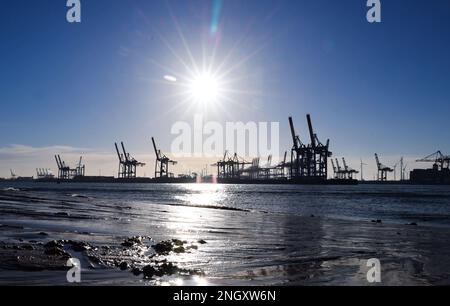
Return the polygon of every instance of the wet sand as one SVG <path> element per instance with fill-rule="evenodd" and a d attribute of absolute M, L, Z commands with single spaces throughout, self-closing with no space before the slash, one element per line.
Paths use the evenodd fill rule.
<path fill-rule="evenodd" d="M 316 216 L 302 216 L 255 211 L 223 209 L 219 207 L 196 207 L 134 201 L 125 204 L 119 199 L 113 201 L 76 194 L 42 194 L 32 190 L 0 190 L 0 285 L 67 285 L 64 263 L 68 256 L 79 258 L 82 264 L 82 284 L 87 285 L 366 285 L 372 285 L 367 282 L 366 275 L 369 269 L 366 265 L 368 259 L 376 258 L 381 261 L 382 285 L 450 285 L 450 229 L 410 224 L 377 223 L 370 219 L 359 221 L 341 220 Z M 159 253 L 157 245 L 165 241 L 172 246 Z M 156 272 L 147 267 L 147 277 L 143 271 L 146 266 L 156 267 Z"/>

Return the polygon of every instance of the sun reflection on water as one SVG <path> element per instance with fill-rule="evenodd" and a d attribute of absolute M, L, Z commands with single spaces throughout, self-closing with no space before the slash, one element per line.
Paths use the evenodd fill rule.
<path fill-rule="evenodd" d="M 181 286 L 207 286 L 211 285 L 208 281 L 206 277 L 202 276 L 200 276 L 194 275 L 196 276 L 180 277 L 175 278 L 169 277 L 163 277 L 157 280 L 153 283 L 154 285 L 163 287 L 170 286 L 176 286 L 174 287 Z"/>
<path fill-rule="evenodd" d="M 194 284 L 197 286 L 207 286 L 208 284 L 208 282 L 206 278 L 201 276 L 193 276 L 192 281 L 193 279 Z"/>
<path fill-rule="evenodd" d="M 210 231 L 217 227 L 223 227 L 224 218 L 221 211 L 213 208 L 221 206 L 227 194 L 226 186 L 213 184 L 193 184 L 182 186 L 183 192 L 177 196 L 177 201 L 182 201 L 181 205 L 170 206 L 167 220 L 164 226 L 173 232 L 172 237 L 178 239 L 183 242 L 183 251 L 171 254 L 165 257 L 168 261 L 176 263 L 179 267 L 184 268 L 197 270 L 199 263 L 206 263 L 210 261 L 208 249 L 214 245 L 210 239 Z M 195 275 L 191 276 L 161 281 L 160 285 L 181 286 L 206 286 L 211 285 L 204 275 Z M 206 240 L 208 243 L 198 243 Z"/>
<path fill-rule="evenodd" d="M 186 240 L 198 238 L 198 233 L 204 229 L 205 222 L 211 222 L 214 217 L 214 213 L 210 208 L 219 207 L 226 195 L 225 188 L 224 186 L 212 184 L 193 184 L 182 186 L 186 190 L 180 195 L 176 196 L 177 200 L 182 201 L 182 205 L 172 207 L 170 216 L 166 226 L 171 229 L 175 229 L 180 239 L 186 239 Z"/>
<path fill-rule="evenodd" d="M 222 202 L 226 195 L 224 186 L 215 184 L 190 184 L 183 186 L 186 192 L 182 195 L 176 197 L 176 199 L 180 200 L 189 205 L 194 206 L 218 206 Z"/>

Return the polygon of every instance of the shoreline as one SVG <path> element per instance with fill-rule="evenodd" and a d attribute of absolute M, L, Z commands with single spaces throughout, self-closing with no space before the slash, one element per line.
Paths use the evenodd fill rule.
<path fill-rule="evenodd" d="M 327 218 L 294 216 L 236 211 L 225 211 L 184 207 L 183 214 L 208 214 L 209 220 L 201 219 L 201 233 L 190 229 L 196 217 L 187 218 L 174 211 L 177 207 L 171 207 L 168 211 L 159 213 L 158 218 L 175 214 L 182 219 L 164 228 L 160 227 L 163 222 L 153 224 L 145 232 L 139 231 L 140 235 L 153 233 L 154 241 L 177 239 L 191 244 L 201 240 L 206 242 L 184 253 L 169 252 L 165 259 L 180 269 L 198 269 L 204 277 L 182 275 L 178 273 L 146 280 L 133 274 L 129 269 L 123 271 L 115 264 L 92 269 L 88 253 L 83 260 L 91 267 L 83 271 L 86 285 L 119 284 L 128 285 L 195 284 L 196 281 L 206 285 L 287 285 L 372 285 L 366 282 L 366 261 L 371 258 L 380 258 L 383 273 L 381 285 L 450 285 L 450 248 L 448 241 L 450 230 L 417 226 L 331 219 Z M 125 258 L 119 249 L 122 242 L 131 237 L 131 232 L 123 233 L 129 236 L 100 233 L 57 231 L 58 227 L 46 228 L 30 219 L 27 225 L 16 226 L 0 220 L 0 234 L 4 239 L 3 246 L 13 250 L 22 244 L 32 244 L 34 249 L 24 249 L 19 251 L 26 258 L 48 242 L 61 240 L 72 241 L 101 248 L 106 247 L 119 250 L 114 256 L 119 258 L 120 263 L 139 254 L 139 250 L 132 250 Z M 28 275 L 19 283 L 55 285 L 54 278 L 64 281 L 65 270 L 52 271 L 41 262 L 45 269 L 39 272 L 26 272 L 19 269 L 7 270 L 3 259 L 0 264 L 0 284 L 16 283 L 18 275 Z M 228 219 L 227 227 L 218 223 L 218 219 Z"/>
<path fill-rule="evenodd" d="M 296 198 L 289 198 L 289 194 L 280 195 L 284 190 L 269 190 L 256 187 L 217 190 L 190 189 L 167 187 L 148 190 L 131 189 L 126 192 L 111 193 L 108 187 L 83 193 L 76 189 L 60 189 L 0 190 L 0 285 L 66 285 L 66 269 L 62 266 L 63 260 L 49 256 L 78 256 L 82 264 L 82 285 L 175 285 L 260 285 L 264 286 L 327 285 L 373 285 L 367 282 L 367 261 L 373 257 L 381 260 L 382 285 L 450 285 L 450 228 L 412 224 L 400 224 L 370 218 L 359 220 L 321 216 L 258 210 L 244 205 L 245 201 L 267 201 L 272 192 L 277 200 L 287 197 L 289 203 L 306 202 L 319 196 L 313 187 L 306 188 Z M 338 204 L 361 195 L 375 200 L 371 191 L 334 188 L 321 197 L 321 206 Z M 397 189 L 392 189 L 393 196 L 382 193 L 375 203 L 381 199 L 387 203 L 415 199 L 417 191 L 412 190 L 399 194 Z M 225 209 L 208 205 L 224 203 L 234 207 L 228 198 L 216 203 L 215 197 L 235 192 L 235 201 L 246 209 Z M 424 200 L 444 204 L 447 197 L 433 189 Z M 168 253 L 155 257 L 155 245 L 168 242 Z M 164 202 L 162 195 L 175 193 L 170 199 L 181 197 L 181 202 Z M 143 278 L 145 266 L 148 274 L 150 278 Z M 37 266 L 39 271 L 31 272 L 27 270 Z M 251 189 L 257 192 L 249 195 Z"/>

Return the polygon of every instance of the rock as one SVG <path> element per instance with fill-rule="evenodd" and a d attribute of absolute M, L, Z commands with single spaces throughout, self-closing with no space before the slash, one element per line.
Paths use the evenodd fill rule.
<path fill-rule="evenodd" d="M 149 279 L 149 278 L 153 278 L 154 276 L 159 277 L 161 277 L 165 275 L 172 275 L 180 272 L 184 272 L 188 273 L 189 271 L 182 270 L 180 269 L 176 266 L 171 263 L 164 262 L 164 263 L 158 266 L 154 266 L 148 265 L 143 268 L 143 270 L 144 278 Z"/>
<path fill-rule="evenodd" d="M 183 275 L 195 272 L 185 269 L 181 269 L 164 257 L 157 257 L 154 252 L 149 253 L 139 248 L 127 249 L 123 252 L 122 247 L 117 245 L 109 246 L 107 252 L 103 246 L 94 247 L 85 242 L 80 242 L 68 240 L 53 240 L 46 243 L 34 243 L 24 242 L 20 244 L 5 244 L 0 241 L 0 269 L 4 268 L 8 269 L 11 268 L 23 271 L 62 270 L 67 272 L 66 261 L 73 256 L 67 250 L 72 253 L 72 249 L 85 250 L 84 256 L 88 259 L 88 263 L 84 265 L 89 269 L 106 268 L 117 269 L 131 271 L 135 276 L 143 275 L 147 279 L 179 273 Z M 178 240 L 168 240 L 157 244 L 153 247 L 160 252 L 169 252 L 183 253 L 189 248 L 197 249 L 196 245 L 186 245 L 184 241 Z M 142 241 L 140 238 L 133 237 L 134 244 Z"/>
<path fill-rule="evenodd" d="M 120 270 L 121 270 L 123 271 L 128 269 L 128 263 L 126 262 L 121 262 L 119 266 Z"/>
<path fill-rule="evenodd" d="M 151 247 L 159 254 L 165 255 L 169 253 L 173 250 L 173 245 L 171 241 L 163 241 Z"/>
<path fill-rule="evenodd" d="M 133 268 L 132 271 L 133 275 L 138 276 L 143 273 L 142 270 L 141 270 L 138 268 Z"/>
<path fill-rule="evenodd" d="M 50 248 L 46 248 L 44 252 L 45 255 L 62 257 L 63 258 L 67 258 L 67 259 L 71 258 L 70 254 L 69 254 L 62 249 L 58 247 L 48 247 Z"/>
<path fill-rule="evenodd" d="M 59 248 L 63 248 L 64 246 L 64 245 L 63 241 L 58 241 L 54 240 L 49 242 L 44 245 L 45 248 L 52 248 L 56 247 Z"/>
<path fill-rule="evenodd" d="M 179 272 L 180 270 L 179 268 L 171 263 L 164 263 L 159 267 L 160 269 L 159 273 L 163 275 L 160 276 L 167 275 L 172 275 Z"/>
<path fill-rule="evenodd" d="M 180 240 L 176 239 L 172 239 L 173 244 L 176 246 L 183 246 L 184 242 Z"/>
<path fill-rule="evenodd" d="M 136 245 L 141 245 L 144 239 L 144 237 L 136 236 L 134 237 L 132 237 L 125 240 L 121 245 L 125 247 L 132 247 Z"/>
<path fill-rule="evenodd" d="M 144 267 L 142 271 L 144 275 L 144 278 L 148 279 L 154 277 L 152 276 L 156 275 L 157 271 L 155 268 L 149 265 L 148 265 Z"/>
<path fill-rule="evenodd" d="M 173 252 L 180 254 L 178 253 L 185 253 L 186 251 L 184 247 L 182 246 L 180 246 L 175 248 L 174 247 Z"/>
<path fill-rule="evenodd" d="M 69 256 L 61 249 L 49 249 L 45 250 L 42 246 L 40 247 L 33 245 L 33 250 L 26 246 L 21 246 L 17 249 L 12 245 L 8 245 L 7 248 L 0 249 L 0 269 L 31 272 L 48 270 L 67 271 L 67 267 L 65 265 Z"/>
<path fill-rule="evenodd" d="M 81 252 L 86 251 L 92 249 L 92 248 L 88 243 L 82 242 L 73 241 L 69 241 L 69 245 L 70 244 L 72 249 L 77 252 Z"/>
<path fill-rule="evenodd" d="M 39 234 L 38 232 L 38 235 L 43 236 L 48 236 L 48 234 L 44 232 L 40 232 Z"/>

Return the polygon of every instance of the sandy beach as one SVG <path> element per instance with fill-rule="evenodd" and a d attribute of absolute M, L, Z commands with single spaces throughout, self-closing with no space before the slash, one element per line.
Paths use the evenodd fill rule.
<path fill-rule="evenodd" d="M 78 258 L 82 265 L 82 285 L 317 285 L 372 285 L 367 280 L 367 261 L 373 257 L 381 261 L 382 282 L 377 285 L 448 285 L 450 281 L 450 228 L 424 225 L 411 222 L 402 224 L 375 219 L 359 220 L 345 220 L 326 216 L 277 213 L 259 210 L 201 204 L 183 205 L 144 200 L 121 201 L 128 195 L 115 196 L 115 201 L 97 192 L 73 193 L 64 188 L 60 190 L 16 188 L 5 188 L 0 191 L 0 285 L 67 285 L 65 264 L 68 257 Z M 203 192 L 195 193 L 200 199 Z"/>

